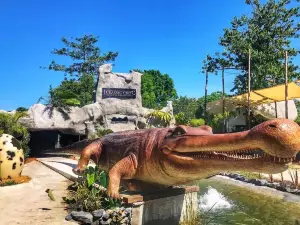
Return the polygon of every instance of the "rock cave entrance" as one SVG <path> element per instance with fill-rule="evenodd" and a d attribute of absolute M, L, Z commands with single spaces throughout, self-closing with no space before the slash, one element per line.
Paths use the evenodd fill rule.
<path fill-rule="evenodd" d="M 37 156 L 47 150 L 52 150 L 65 147 L 73 144 L 79 141 L 86 139 L 86 135 L 70 134 L 56 130 L 39 130 L 37 131 L 31 131 L 30 134 L 31 135 L 30 139 L 29 146 L 31 150 L 30 152 L 30 156 Z"/>

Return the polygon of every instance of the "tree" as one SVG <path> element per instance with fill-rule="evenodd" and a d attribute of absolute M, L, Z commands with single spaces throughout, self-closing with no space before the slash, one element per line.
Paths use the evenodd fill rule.
<path fill-rule="evenodd" d="M 199 97 L 199 104 L 196 114 L 198 118 L 204 118 L 205 102 L 205 97 L 201 97 L 200 99 Z M 220 91 L 216 91 L 218 92 L 213 92 L 209 95 L 207 95 L 207 103 L 215 101 L 222 99 L 222 92 Z M 225 92 L 225 97 L 229 96 L 226 93 Z"/>
<path fill-rule="evenodd" d="M 216 69 L 222 67 L 222 63 L 228 66 L 238 69 L 241 73 L 235 78 L 234 87 L 231 91 L 236 91 L 238 94 L 246 92 L 247 88 L 248 66 L 248 52 L 251 48 L 251 89 L 256 89 L 265 88 L 271 86 L 275 80 L 277 84 L 284 83 L 284 68 L 283 64 L 285 51 L 287 50 L 289 55 L 289 79 L 300 78 L 299 67 L 293 64 L 293 58 L 300 53 L 295 48 L 291 47 L 292 39 L 298 39 L 300 34 L 300 24 L 296 22 L 300 17 L 300 7 L 288 8 L 291 0 L 268 0 L 265 4 L 261 4 L 258 0 L 246 0 L 246 4 L 252 7 L 253 10 L 251 16 L 242 15 L 240 18 L 235 17 L 231 23 L 231 27 L 224 29 L 224 34 L 220 39 L 219 43 L 225 50 L 221 53 L 217 53 L 213 56 L 208 56 L 204 63 L 203 69 L 208 68 L 213 72 L 216 72 Z"/>
<path fill-rule="evenodd" d="M 77 80 L 66 80 L 62 81 L 61 85 L 54 89 L 54 92 L 62 101 L 64 98 L 66 105 L 75 105 L 82 106 L 93 103 L 92 95 L 94 88 L 95 83 L 94 82 L 93 75 L 84 74 Z M 66 94 L 69 93 L 68 95 L 63 96 L 61 95 Z"/>
<path fill-rule="evenodd" d="M 89 74 L 94 75 L 97 79 L 98 70 L 101 65 L 115 60 L 118 55 L 118 52 L 112 52 L 110 51 L 101 55 L 101 50 L 96 45 L 98 41 L 98 37 L 91 35 L 85 35 L 81 37 L 71 38 L 73 40 L 68 40 L 63 36 L 61 40 L 66 47 L 62 47 L 61 49 L 54 49 L 51 53 L 56 55 L 69 57 L 73 62 L 69 65 L 65 65 L 56 63 L 53 59 L 51 63 L 48 67 L 49 70 L 64 72 L 65 77 L 79 78 L 84 74 Z"/>
<path fill-rule="evenodd" d="M 84 106 L 93 102 L 93 92 L 97 86 L 98 76 L 98 70 L 101 65 L 115 60 L 119 53 L 110 51 L 101 55 L 101 50 L 96 45 L 99 38 L 92 35 L 84 35 L 83 37 L 71 38 L 73 40 L 67 40 L 64 36 L 61 40 L 65 46 L 60 49 L 53 49 L 52 54 L 69 57 L 73 62 L 69 65 L 58 64 L 53 60 L 48 67 L 49 70 L 60 72 L 64 72 L 65 79 L 57 88 L 53 89 L 50 87 L 48 100 L 46 100 L 46 104 L 52 107 L 61 107 L 65 108 L 69 106 Z"/>
<path fill-rule="evenodd" d="M 191 119 L 200 118 L 199 114 L 198 116 L 198 111 L 200 104 L 200 103 L 199 99 L 195 98 L 190 98 L 186 96 L 181 96 L 173 102 L 173 112 L 175 116 L 176 121 L 180 124 L 187 124 Z"/>
<path fill-rule="evenodd" d="M 78 96 L 73 92 L 70 90 L 61 88 L 61 86 L 60 85 L 57 89 L 53 89 L 51 85 L 50 84 L 49 95 L 47 99 L 43 98 L 45 97 L 40 97 L 38 101 L 38 102 L 43 101 L 44 101 L 47 106 L 51 109 L 51 111 L 55 108 L 62 108 L 69 109 L 69 106 L 78 106 L 80 105 L 80 101 L 78 100 Z"/>
<path fill-rule="evenodd" d="M 28 111 L 28 108 L 24 107 L 19 107 L 15 110 L 18 112 L 24 112 Z"/>
<path fill-rule="evenodd" d="M 200 98 L 190 98 L 186 96 L 181 96 L 173 102 L 173 112 L 175 116 L 176 122 L 178 122 L 178 124 L 189 124 L 191 120 L 196 119 L 204 118 L 204 110 L 205 96 L 204 96 Z M 219 92 L 213 92 L 209 95 L 207 95 L 207 103 L 219 100 L 222 98 L 222 92 L 218 91 Z M 229 96 L 226 93 L 225 96 Z"/>
<path fill-rule="evenodd" d="M 172 101 L 176 99 L 177 97 L 177 93 L 172 78 L 167 74 L 163 74 L 158 70 L 143 70 L 145 71 L 138 70 L 134 70 L 143 74 L 141 81 L 141 87 L 142 103 L 144 107 L 150 108 L 159 109 L 167 105 L 167 101 Z"/>

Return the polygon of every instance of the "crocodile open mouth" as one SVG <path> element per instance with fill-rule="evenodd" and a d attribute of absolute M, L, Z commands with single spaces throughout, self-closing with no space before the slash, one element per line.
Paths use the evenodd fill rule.
<path fill-rule="evenodd" d="M 287 158 L 279 157 L 270 155 L 262 150 L 258 149 L 254 150 L 252 149 L 248 150 L 226 151 L 210 151 L 188 152 L 181 152 L 171 151 L 167 149 L 163 149 L 164 154 L 169 155 L 176 156 L 182 158 L 198 159 L 213 160 L 226 160 L 230 161 L 247 160 L 259 160 L 276 162 L 281 163 L 288 163 L 293 162 L 296 158 L 296 156 Z"/>

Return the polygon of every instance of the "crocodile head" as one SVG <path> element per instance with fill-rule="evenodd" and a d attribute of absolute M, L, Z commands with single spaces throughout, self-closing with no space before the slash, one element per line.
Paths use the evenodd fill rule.
<path fill-rule="evenodd" d="M 270 174 L 279 173 L 287 169 L 288 165 L 294 160 L 297 153 L 300 149 L 300 126 L 291 120 L 285 119 L 274 119 L 262 123 L 254 127 L 250 130 L 241 132 L 224 134 L 213 134 L 208 127 L 193 128 L 181 125 L 169 130 L 160 146 L 161 154 L 164 155 L 162 162 L 164 171 L 171 176 L 180 176 L 185 173 L 190 174 L 186 180 L 204 177 L 217 172 L 228 171 L 243 171 L 269 173 Z"/>

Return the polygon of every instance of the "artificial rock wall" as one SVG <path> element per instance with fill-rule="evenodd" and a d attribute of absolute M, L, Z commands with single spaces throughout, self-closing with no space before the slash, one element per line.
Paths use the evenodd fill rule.
<path fill-rule="evenodd" d="M 96 102 L 82 107 L 71 107 L 70 110 L 60 109 L 51 109 L 42 104 L 36 104 L 30 107 L 28 113 L 28 117 L 21 118 L 20 122 L 27 127 L 31 131 L 56 130 L 62 133 L 76 135 L 89 135 L 94 133 L 99 128 L 111 129 L 115 132 L 125 130 L 130 130 L 146 128 L 147 124 L 147 116 L 153 109 L 142 108 L 141 87 L 141 78 L 142 74 L 136 72 L 132 72 L 128 74 L 124 73 L 113 73 L 111 64 L 104 64 L 99 69 L 99 77 L 96 92 Z M 173 114 L 172 102 L 168 102 L 168 105 L 161 110 Z M 156 126 L 160 126 L 160 124 L 156 124 Z"/>

